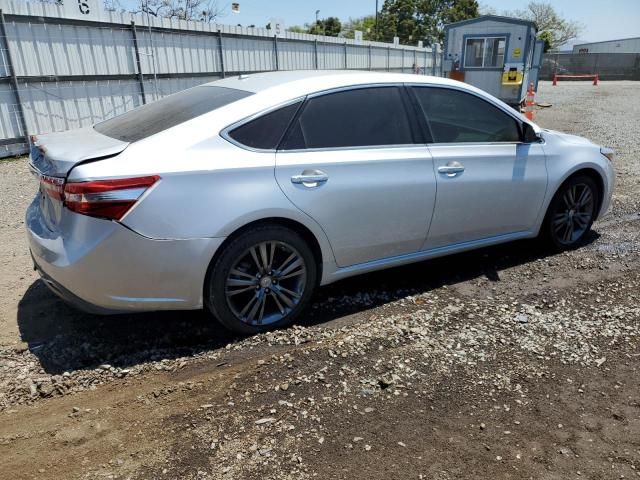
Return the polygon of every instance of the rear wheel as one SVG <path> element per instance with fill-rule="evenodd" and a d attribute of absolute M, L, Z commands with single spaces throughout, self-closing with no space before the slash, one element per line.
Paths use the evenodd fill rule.
<path fill-rule="evenodd" d="M 242 234 L 223 247 L 223 250 L 210 270 L 205 287 L 205 306 L 227 328 L 241 334 L 253 334 L 291 324 L 308 303 L 316 284 L 316 263 L 311 249 L 297 232 L 285 227 L 275 225 L 258 227 Z"/>
<path fill-rule="evenodd" d="M 549 207 L 542 232 L 552 246 L 559 250 L 573 248 L 579 244 L 590 229 L 595 219 L 599 196 L 597 185 L 591 177 L 584 175 L 578 175 L 571 178 L 564 183 L 555 195 Z"/>

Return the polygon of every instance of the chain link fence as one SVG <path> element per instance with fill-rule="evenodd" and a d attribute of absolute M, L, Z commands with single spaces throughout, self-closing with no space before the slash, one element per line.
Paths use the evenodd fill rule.
<path fill-rule="evenodd" d="M 640 54 L 628 53 L 590 53 L 586 54 L 574 53 L 553 53 L 544 55 L 543 64 L 540 73 L 540 79 L 552 81 L 554 74 L 565 75 L 598 74 L 601 80 L 640 80 Z"/>

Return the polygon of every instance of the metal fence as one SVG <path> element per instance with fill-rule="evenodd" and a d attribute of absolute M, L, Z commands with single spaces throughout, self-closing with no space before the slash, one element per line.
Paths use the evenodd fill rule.
<path fill-rule="evenodd" d="M 76 128 L 97 122 L 174 92 L 231 75 L 262 71 L 304 69 L 349 69 L 412 72 L 415 64 L 424 74 L 441 74 L 441 60 L 438 48 L 421 48 L 292 33 L 276 36 L 269 30 L 151 18 L 137 15 L 107 12 L 99 22 L 65 18 L 61 6 L 8 0 L 0 0 L 0 153 L 0 157 L 26 152 L 28 135 Z"/>
<path fill-rule="evenodd" d="M 554 74 L 598 74 L 600 79 L 605 80 L 640 80 L 640 54 L 628 53 L 588 53 L 584 54 L 576 53 L 553 53 L 544 55 L 540 76 L 540 79 L 551 80 Z"/>

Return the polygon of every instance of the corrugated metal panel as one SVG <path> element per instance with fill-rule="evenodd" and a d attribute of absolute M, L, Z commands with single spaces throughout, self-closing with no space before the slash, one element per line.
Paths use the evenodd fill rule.
<path fill-rule="evenodd" d="M 238 71 L 242 72 L 255 71 L 275 70 L 275 56 L 273 43 L 272 39 L 233 37 L 223 37 L 225 71 Z"/>
<path fill-rule="evenodd" d="M 389 55 L 389 67 L 391 70 L 395 70 L 403 68 L 402 67 L 402 51 L 398 50 L 390 50 Z"/>
<path fill-rule="evenodd" d="M 372 68 L 378 70 L 383 70 L 387 68 L 387 60 L 388 48 L 372 48 Z"/>
<path fill-rule="evenodd" d="M 142 26 L 137 32 L 141 64 L 143 73 L 147 74 L 158 73 L 199 73 L 220 71 L 219 52 L 219 40 L 213 33 L 211 36 L 167 33 L 163 32 L 150 32 Z"/>
<path fill-rule="evenodd" d="M 88 125 L 124 112 L 142 104 L 142 100 L 138 82 L 129 80 L 119 81 L 80 82 L 53 82 L 21 83 L 20 87 L 27 126 L 30 133 L 42 133 L 72 129 Z"/>
<path fill-rule="evenodd" d="M 15 138 L 20 137 L 25 134 L 22 131 L 20 121 L 20 112 L 15 100 L 15 94 L 9 84 L 0 85 L 0 138 Z"/>
<path fill-rule="evenodd" d="M 352 69 L 359 69 L 364 70 L 369 69 L 369 46 L 361 46 L 347 45 L 347 57 L 348 63 L 347 68 Z"/>
<path fill-rule="evenodd" d="M 279 40 L 277 46 L 278 50 L 279 68 L 281 70 L 311 69 L 315 69 L 315 49 L 313 43 L 287 40 Z"/>
<path fill-rule="evenodd" d="M 135 62 L 131 29 L 121 28 L 103 28 L 45 24 L 8 22 L 7 27 L 8 41 L 16 63 L 15 67 L 17 76 L 128 74 L 135 73 Z"/>
<path fill-rule="evenodd" d="M 3 37 L 0 41 L 0 76 L 5 77 L 10 75 L 8 63 L 7 52 L 7 48 L 6 43 Z"/>
<path fill-rule="evenodd" d="M 580 53 L 581 49 L 585 53 L 640 53 L 640 37 L 635 38 L 631 38 L 598 42 L 573 45 L 573 53 Z"/>
<path fill-rule="evenodd" d="M 319 55 L 319 64 L 321 69 L 343 69 L 345 65 L 344 52 L 344 46 L 342 45 L 319 43 L 318 47 Z"/>

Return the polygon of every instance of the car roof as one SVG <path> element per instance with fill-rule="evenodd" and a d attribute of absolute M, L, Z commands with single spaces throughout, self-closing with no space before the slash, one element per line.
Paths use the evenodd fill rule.
<path fill-rule="evenodd" d="M 421 83 L 459 85 L 460 82 L 439 77 L 401 73 L 337 70 L 298 70 L 292 71 L 267 72 L 237 75 L 203 85 L 210 86 L 233 88 L 257 93 L 285 86 L 292 95 L 301 95 L 324 89 L 363 84 L 388 83 Z"/>
<path fill-rule="evenodd" d="M 484 98 L 523 121 L 527 121 L 520 113 L 512 109 L 508 105 L 484 91 L 467 83 L 441 77 L 403 73 L 362 71 L 354 70 L 297 70 L 293 71 L 263 72 L 252 74 L 243 74 L 204 84 L 203 87 L 221 87 L 232 88 L 252 92 L 256 95 L 237 102 L 237 103 L 250 105 L 247 111 L 256 106 L 256 113 L 260 108 L 264 108 L 319 92 L 353 86 L 379 84 L 419 84 L 437 86 L 448 86 L 474 93 Z"/>

